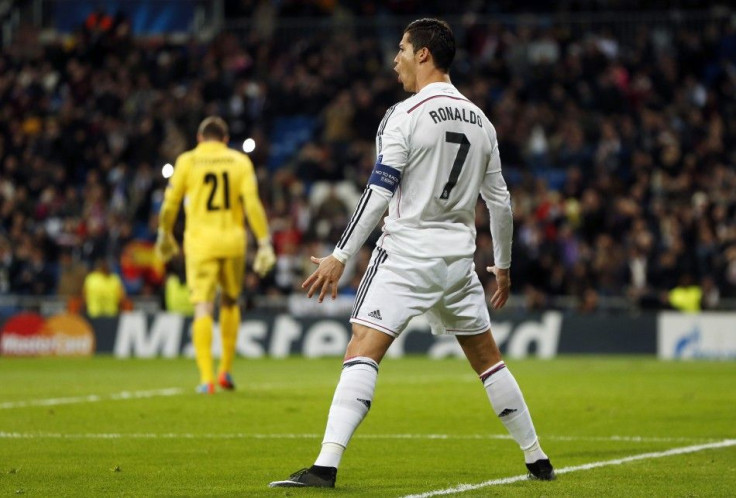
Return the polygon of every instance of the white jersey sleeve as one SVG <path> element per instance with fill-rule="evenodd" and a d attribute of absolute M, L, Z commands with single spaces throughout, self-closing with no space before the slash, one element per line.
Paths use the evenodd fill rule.
<path fill-rule="evenodd" d="M 333 251 L 333 256 L 343 263 L 358 251 L 377 224 L 389 203 L 390 194 L 385 189 L 368 185 L 364 191 L 356 207 L 346 228 Z"/>
<path fill-rule="evenodd" d="M 495 146 L 480 193 L 485 202 L 490 214 L 490 226 L 494 252 L 494 263 L 498 268 L 505 269 L 509 268 L 511 263 L 511 253 L 513 233 L 513 217 L 510 196 L 504 179 L 501 172 L 501 166 L 498 146 Z"/>
<path fill-rule="evenodd" d="M 368 183 L 352 215 L 348 225 L 339 240 L 332 255 L 343 263 L 358 251 L 380 220 L 400 182 L 402 170 L 406 164 L 409 154 L 410 120 L 406 114 L 394 114 L 399 104 L 395 104 L 387 111 L 379 126 L 377 134 L 377 142 L 378 158 Z M 383 157 L 387 157 L 386 162 L 392 166 L 385 165 Z"/>

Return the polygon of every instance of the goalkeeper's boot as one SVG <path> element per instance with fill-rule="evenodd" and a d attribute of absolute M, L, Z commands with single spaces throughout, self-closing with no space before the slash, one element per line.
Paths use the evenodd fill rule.
<path fill-rule="evenodd" d="M 221 372 L 218 377 L 218 383 L 221 388 L 227 390 L 235 390 L 235 385 L 232 378 L 231 374 L 228 372 Z"/>
<path fill-rule="evenodd" d="M 529 472 L 527 477 L 532 480 L 537 480 L 550 481 L 556 479 L 555 473 L 549 459 L 540 459 L 533 463 L 527 463 L 526 466 Z"/>
<path fill-rule="evenodd" d="M 334 467 L 326 467 L 313 465 L 309 468 L 302 469 L 294 473 L 286 480 L 270 482 L 269 487 L 310 487 L 333 488 L 335 487 L 337 469 Z"/>
<path fill-rule="evenodd" d="M 197 393 L 202 394 L 214 394 L 215 390 L 214 383 L 205 383 L 198 385 L 195 389 Z"/>

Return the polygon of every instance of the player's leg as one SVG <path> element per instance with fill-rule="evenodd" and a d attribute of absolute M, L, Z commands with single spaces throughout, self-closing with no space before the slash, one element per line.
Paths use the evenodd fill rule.
<path fill-rule="evenodd" d="M 338 468 L 342 455 L 354 432 L 368 413 L 372 403 L 378 372 L 379 364 L 394 339 L 392 336 L 360 324 L 353 324 L 353 333 L 345 354 L 341 376 L 335 391 L 329 413 L 321 451 L 314 465 Z"/>
<path fill-rule="evenodd" d="M 213 307 L 212 303 L 206 302 L 199 302 L 194 305 L 195 309 L 194 320 L 192 326 L 192 336 L 195 353 L 195 358 L 200 376 L 200 383 L 196 391 L 205 394 L 210 394 L 214 393 L 214 380 L 212 351 L 213 320 L 212 315 Z"/>
<path fill-rule="evenodd" d="M 321 451 L 314 465 L 334 468 L 338 467 L 344 450 L 353 434 L 370 409 L 378 373 L 378 366 L 392 342 L 413 316 L 420 314 L 436 302 L 441 294 L 437 274 L 442 274 L 441 264 L 390 254 L 381 248 L 376 248 L 368 269 L 360 284 L 351 319 L 353 333 L 345 354 L 342 373 L 332 401 Z"/>
<path fill-rule="evenodd" d="M 231 390 L 235 388 L 234 382 L 232 376 L 232 367 L 236 349 L 237 335 L 241 319 L 240 307 L 237 301 L 223 294 L 221 297 L 219 318 L 222 347 L 221 357 L 218 370 L 218 384 L 224 389 Z"/>
<path fill-rule="evenodd" d="M 332 400 L 321 450 L 313 466 L 299 471 L 286 480 L 270 483 L 272 487 L 302 486 L 317 487 L 334 487 L 337 471 L 344 451 L 353 434 L 368 412 L 371 406 L 377 378 L 379 364 L 392 342 L 412 317 L 423 312 L 437 299 L 438 293 L 433 299 L 431 291 L 421 292 L 434 286 L 426 282 L 424 275 L 431 275 L 432 263 L 427 263 L 425 269 L 422 262 L 408 261 L 401 257 L 387 254 L 382 248 L 376 248 L 368 268 L 360 284 L 352 316 L 353 332 L 345 354 L 341 375 Z"/>
<path fill-rule="evenodd" d="M 516 380 L 502 359 L 501 354 L 489 330 L 480 334 L 472 335 L 458 335 L 457 339 L 470 363 L 482 382 L 495 413 L 522 450 L 531 477 L 543 480 L 551 480 L 555 478 L 555 474 L 547 456 L 542 450 L 526 403 Z"/>
<path fill-rule="evenodd" d="M 222 388 L 230 390 L 235 388 L 232 376 L 232 366 L 236 351 L 237 336 L 241 320 L 241 315 L 238 298 L 241 292 L 245 258 L 241 257 L 225 259 L 221 270 L 220 280 L 222 292 L 220 299 L 220 308 L 219 317 L 222 348 L 221 357 L 218 370 L 218 383 Z"/>
<path fill-rule="evenodd" d="M 332 400 L 320 453 L 311 467 L 303 469 L 291 475 L 288 480 L 271 482 L 270 487 L 334 487 L 338 468 L 344 451 L 354 432 L 368 413 L 372 403 L 378 372 L 378 365 L 395 337 L 363 325 L 353 323 L 353 333 L 345 354 L 341 375 Z"/>
<path fill-rule="evenodd" d="M 472 260 L 460 259 L 449 264 L 448 271 L 450 284 L 442 300 L 434 309 L 445 325 L 445 329 L 454 333 L 471 366 L 480 377 L 495 412 L 508 431 L 524 452 L 525 462 L 533 476 L 550 479 L 555 477 L 548 459 L 540 447 L 536 432 L 526 404 L 520 389 L 514 377 L 504 363 L 499 349 L 490 331 L 490 318 L 483 288 L 476 274 Z"/>
<path fill-rule="evenodd" d="M 192 338 L 195 354 L 195 358 L 200 376 L 200 383 L 197 389 L 198 393 L 214 393 L 214 367 L 212 355 L 213 317 L 213 305 L 218 266 L 216 260 L 198 260 L 189 257 L 186 262 L 187 279 L 190 285 L 191 293 L 191 300 L 194 306 L 194 320 L 192 326 Z"/>

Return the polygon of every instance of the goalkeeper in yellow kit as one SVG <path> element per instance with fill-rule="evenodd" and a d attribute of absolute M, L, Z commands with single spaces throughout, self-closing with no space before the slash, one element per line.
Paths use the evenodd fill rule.
<path fill-rule="evenodd" d="M 172 232 L 182 199 L 185 207 L 184 249 L 187 280 L 190 287 L 190 297 L 195 309 L 192 330 L 196 361 L 200 374 L 200 383 L 196 391 L 203 393 L 214 393 L 214 368 L 212 354 L 212 343 L 214 303 L 218 285 L 220 289 L 220 310 L 219 317 L 222 340 L 222 354 L 218 372 L 218 384 L 225 389 L 234 389 L 231 372 L 240 320 L 238 300 L 241 291 L 245 265 L 246 244 L 245 217 L 258 242 L 258 248 L 253 265 L 254 271 L 263 277 L 275 263 L 265 211 L 259 197 L 253 164 L 247 156 L 226 146 L 229 138 L 227 125 L 221 118 L 212 116 L 202 120 L 197 133 L 198 146 L 178 157 L 166 191 L 160 213 L 156 250 L 163 261 L 167 261 L 180 250 Z"/>

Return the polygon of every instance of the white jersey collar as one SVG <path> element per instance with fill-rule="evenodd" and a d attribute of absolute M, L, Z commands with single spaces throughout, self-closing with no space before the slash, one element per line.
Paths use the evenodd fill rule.
<path fill-rule="evenodd" d="M 421 89 L 416 95 L 419 95 L 426 92 L 430 92 L 434 90 L 449 89 L 453 89 L 454 91 L 454 87 L 451 83 L 443 82 L 435 82 L 428 84 Z"/>

